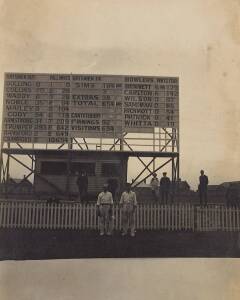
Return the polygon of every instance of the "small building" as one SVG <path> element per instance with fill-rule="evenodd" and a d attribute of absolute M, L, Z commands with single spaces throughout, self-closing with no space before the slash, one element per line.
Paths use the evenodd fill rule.
<path fill-rule="evenodd" d="M 229 188 L 230 185 L 232 185 L 236 186 L 240 188 L 240 181 L 233 181 L 229 182 L 224 182 L 218 186 L 221 188 L 222 188 L 226 189 Z"/>
<path fill-rule="evenodd" d="M 240 205 L 240 181 L 234 181 L 232 182 L 225 182 L 220 185 L 221 190 L 224 190 L 225 202 L 229 205 Z"/>
<path fill-rule="evenodd" d="M 187 181 L 182 181 L 181 179 L 177 182 L 179 191 L 183 192 L 187 192 L 190 191 L 190 186 Z"/>
<path fill-rule="evenodd" d="M 99 151 L 92 151 L 90 150 L 86 151 L 68 150 L 59 152 L 55 150 L 45 150 L 36 154 L 34 185 L 35 191 L 39 196 L 46 195 L 57 195 L 62 198 L 66 198 L 67 196 L 71 196 L 75 197 L 78 193 L 78 188 L 76 183 L 77 179 L 77 173 L 86 172 L 88 179 L 88 195 L 93 198 L 102 190 L 103 184 L 108 182 L 109 179 L 116 179 L 118 183 L 118 191 L 122 190 L 123 186 L 127 180 L 127 168 L 128 156 L 121 152 Z"/>

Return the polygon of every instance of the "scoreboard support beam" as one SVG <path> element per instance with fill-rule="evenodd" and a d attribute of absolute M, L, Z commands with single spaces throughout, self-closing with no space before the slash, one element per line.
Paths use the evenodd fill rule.
<path fill-rule="evenodd" d="M 154 172 L 155 173 L 168 164 L 172 161 L 172 158 L 171 158 L 166 161 L 166 162 L 159 166 L 155 169 L 152 171 L 150 171 L 148 175 L 147 175 L 140 181 L 135 185 L 133 186 L 136 187 L 139 185 L 151 176 L 153 176 Z"/>
<path fill-rule="evenodd" d="M 151 164 L 154 163 L 156 158 L 155 157 L 153 158 L 152 159 L 143 169 L 132 181 L 131 184 L 132 185 L 136 182 L 138 178 L 140 178 L 143 173 L 147 170 L 149 170 L 148 166 L 149 168 Z M 155 166 L 152 168 L 155 169 Z"/>

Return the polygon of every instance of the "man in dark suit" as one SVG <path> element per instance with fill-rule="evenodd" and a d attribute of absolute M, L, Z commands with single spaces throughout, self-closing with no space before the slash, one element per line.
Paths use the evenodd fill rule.
<path fill-rule="evenodd" d="M 88 190 L 88 180 L 87 173 L 84 171 L 81 172 L 77 174 L 77 179 L 76 183 L 78 187 L 79 193 L 79 201 L 82 202 L 86 200 L 86 198 Z"/>
<path fill-rule="evenodd" d="M 206 207 L 207 203 L 207 192 L 208 184 L 209 180 L 208 182 L 208 177 L 205 175 L 203 170 L 201 170 L 200 173 L 201 174 L 199 178 L 199 187 L 198 185 L 199 191 L 200 205 L 203 205 L 203 203 Z"/>
<path fill-rule="evenodd" d="M 163 176 L 160 180 L 160 186 L 161 200 L 162 202 L 167 204 L 170 190 L 171 182 L 169 178 L 169 177 L 165 176 L 168 174 L 165 172 L 163 172 Z"/>

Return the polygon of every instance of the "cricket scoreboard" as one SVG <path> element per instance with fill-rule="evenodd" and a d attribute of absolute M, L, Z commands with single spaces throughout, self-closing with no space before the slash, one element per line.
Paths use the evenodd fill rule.
<path fill-rule="evenodd" d="M 156 128 L 179 128 L 179 82 L 177 77 L 136 76 L 122 75 L 66 74 L 9 73 L 5 73 L 4 88 L 3 119 L 2 138 L 4 142 L 21 143 L 66 143 L 72 138 L 88 137 L 97 138 L 113 138 L 121 137 L 123 133 L 153 133 Z"/>

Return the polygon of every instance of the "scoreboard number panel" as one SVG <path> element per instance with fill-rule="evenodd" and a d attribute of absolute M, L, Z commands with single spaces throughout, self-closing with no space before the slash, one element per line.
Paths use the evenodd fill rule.
<path fill-rule="evenodd" d="M 87 137 L 100 138 L 111 138 L 120 137 L 124 132 L 135 133 L 153 133 L 155 128 L 179 128 L 179 82 L 177 77 L 138 76 L 81 74 L 45 74 L 23 73 L 5 73 L 4 88 L 3 133 L 3 141 L 17 143 L 67 143 L 70 138 Z"/>

